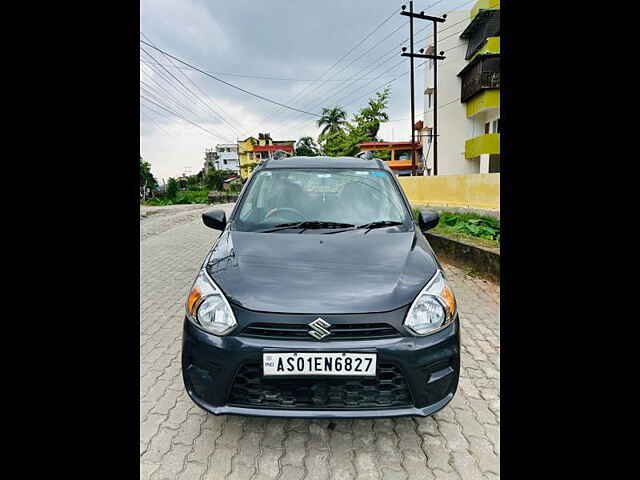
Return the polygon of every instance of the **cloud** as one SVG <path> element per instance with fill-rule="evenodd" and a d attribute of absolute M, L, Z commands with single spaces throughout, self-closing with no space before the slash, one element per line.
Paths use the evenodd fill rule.
<path fill-rule="evenodd" d="M 317 79 L 402 3 L 385 0 L 326 0 L 322 2 L 282 0 L 253 1 L 141 0 L 141 30 L 157 46 L 227 81 L 271 99 L 313 112 L 320 112 L 323 106 L 343 105 L 350 116 L 366 104 L 369 92 L 408 70 L 410 63 L 391 51 L 408 36 L 407 19 L 398 15 L 393 17 L 359 47 L 322 78 L 333 80 L 322 83 L 297 82 L 228 76 L 219 73 L 234 73 L 252 76 L 302 79 Z M 269 131 L 274 139 L 296 140 L 305 135 L 317 136 L 316 118 L 287 110 L 236 90 L 198 73 L 186 69 L 182 70 L 204 93 L 198 90 L 161 55 L 146 47 L 150 52 L 213 109 L 235 126 L 235 130 L 209 109 L 192 98 L 188 100 L 155 74 L 141 73 L 141 77 L 165 103 L 215 134 L 211 135 L 149 104 L 161 113 L 155 115 L 145 107 L 140 108 L 142 156 L 151 163 L 153 173 L 160 178 L 179 175 L 187 165 L 195 172 L 202 168 L 205 149 L 237 138 Z M 410 116 L 409 77 L 405 75 L 392 84 L 389 114 L 392 119 L 404 119 Z M 384 139 L 405 140 L 410 136 L 409 119 L 391 122 L 381 127 L 380 134 Z M 422 112 L 423 71 L 416 71 L 416 112 Z M 440 14 L 463 2 L 446 0 L 428 12 Z M 151 80 L 151 76 L 194 113 L 181 109 Z M 388 39 L 357 60 L 352 61 L 388 35 Z M 436 2 L 416 2 L 416 9 L 423 9 Z M 392 69 L 375 81 L 370 80 L 387 69 Z M 346 89 L 344 79 L 355 79 Z M 389 60 L 380 64 L 386 54 Z"/>

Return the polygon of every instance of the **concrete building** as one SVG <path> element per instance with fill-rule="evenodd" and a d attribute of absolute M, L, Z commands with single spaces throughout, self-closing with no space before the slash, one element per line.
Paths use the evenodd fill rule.
<path fill-rule="evenodd" d="M 204 167 L 205 175 L 210 169 L 221 170 L 230 170 L 239 173 L 240 169 L 240 166 L 238 154 L 238 144 L 219 144 L 213 149 L 207 149 L 205 152 L 205 163 Z"/>
<path fill-rule="evenodd" d="M 215 149 L 211 148 L 205 150 L 205 159 L 203 168 L 205 176 L 207 174 L 210 169 L 215 169 L 216 151 Z"/>
<path fill-rule="evenodd" d="M 479 0 L 470 11 L 450 11 L 438 37 L 438 51 L 444 50 L 446 59 L 438 62 L 438 175 L 500 172 L 500 0 Z M 433 60 L 428 60 L 425 70 L 424 125 L 420 132 L 426 161 L 425 175 L 433 175 L 433 97 L 434 77 Z M 434 50 L 431 39 L 426 50 L 431 54 Z"/>
<path fill-rule="evenodd" d="M 247 179 L 255 167 L 267 159 L 272 158 L 276 152 L 285 152 L 286 155 L 293 155 L 295 140 L 275 141 L 271 138 L 270 133 L 259 133 L 258 138 L 250 137 L 242 141 L 238 142 L 238 150 L 240 161 L 240 174 L 243 180 Z"/>
<path fill-rule="evenodd" d="M 384 160 L 386 165 L 390 167 L 396 176 L 411 176 L 413 171 L 412 159 L 411 140 L 404 142 L 365 142 L 358 144 L 361 152 L 372 152 L 374 158 L 379 158 Z M 416 161 L 416 171 L 419 176 L 423 169 L 422 146 L 419 142 L 414 142 Z"/>
<path fill-rule="evenodd" d="M 238 142 L 238 152 L 240 167 L 240 175 L 243 180 L 247 179 L 251 171 L 255 166 L 254 152 L 253 151 L 254 146 L 258 144 L 258 140 L 253 137 L 249 137 L 244 140 Z"/>

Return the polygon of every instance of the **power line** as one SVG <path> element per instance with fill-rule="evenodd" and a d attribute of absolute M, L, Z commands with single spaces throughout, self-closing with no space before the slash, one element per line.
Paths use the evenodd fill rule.
<path fill-rule="evenodd" d="M 167 69 L 163 66 L 151 55 L 142 47 L 139 48 L 143 51 L 149 56 L 165 71 L 175 80 L 188 92 L 190 93 L 192 97 L 204 105 L 208 109 L 213 113 L 226 122 L 226 119 L 216 112 L 205 102 L 196 94 L 181 81 Z M 181 72 L 183 75 L 185 74 Z"/>
<path fill-rule="evenodd" d="M 231 116 L 219 105 L 202 90 L 195 82 L 195 81 L 183 72 L 179 70 L 182 75 L 203 95 L 205 99 L 215 104 L 215 106 L 229 117 Z M 215 110 L 206 102 L 204 102 L 205 106 L 212 112 L 220 118 L 232 128 L 237 134 L 242 135 L 243 133 L 238 130 L 238 128 L 231 123 L 222 115 Z M 153 43 L 149 37 L 142 32 L 141 31 L 141 35 L 147 39 L 150 43 Z M 169 60 L 174 67 L 174 69 L 178 67 L 173 61 L 170 57 Z M 239 126 L 242 127 L 242 125 L 234 119 L 234 123 L 238 123 Z"/>
<path fill-rule="evenodd" d="M 292 107 L 268 98 L 247 90 L 225 81 L 198 68 L 178 58 L 159 48 L 154 46 L 143 40 L 139 41 L 142 43 L 179 62 L 215 80 L 225 84 L 250 95 L 263 100 L 280 106 L 295 111 L 317 117 L 322 117 L 318 114 L 309 112 Z"/>
<path fill-rule="evenodd" d="M 215 75 L 226 76 L 230 76 L 244 78 L 279 81 L 302 82 L 309 82 L 311 83 L 320 81 L 322 80 L 312 79 L 288 78 L 278 77 L 262 76 L 245 74 L 222 72 L 206 72 Z M 174 65 L 170 65 L 164 64 L 165 67 L 171 67 L 177 70 L 192 70 L 191 68 Z M 341 79 L 323 80 L 322 81 L 341 83 L 342 82 L 347 82 L 353 80 L 350 78 Z M 142 64 L 151 65 L 149 62 L 140 60 Z M 369 80 L 366 78 L 361 78 L 357 80 Z"/>
<path fill-rule="evenodd" d="M 400 61 L 393 65 L 391 67 L 384 71 L 371 81 L 373 81 L 382 76 L 405 62 L 403 58 Z M 348 98 L 348 97 L 356 92 L 356 90 L 355 90 L 335 101 L 335 104 L 339 104 L 341 100 Z M 325 100 L 322 101 L 328 101 L 328 100 L 334 97 L 343 89 L 340 90 L 333 95 Z M 293 125 L 295 126 L 299 125 L 302 120 Z"/>
<path fill-rule="evenodd" d="M 170 136 L 171 134 L 163 127 L 151 116 L 142 111 L 139 113 L 149 120 L 157 127 L 166 134 Z M 150 108 L 145 105 L 141 104 L 141 106 L 148 108 Z"/>
<path fill-rule="evenodd" d="M 193 115 L 198 119 L 200 115 L 193 110 L 187 107 L 179 101 L 165 89 L 161 87 L 166 93 L 166 97 L 164 97 L 155 90 L 153 86 L 148 84 L 144 80 L 140 80 L 141 85 L 141 89 L 152 94 L 158 101 L 167 100 L 171 100 L 176 108 L 183 113 L 187 112 Z"/>
<path fill-rule="evenodd" d="M 355 73 L 351 78 L 350 84 L 354 83 L 360 73 L 367 74 L 377 69 L 385 60 L 373 62 L 376 66 L 367 70 L 364 72 L 360 71 Z M 386 59 L 388 60 L 393 57 L 393 52 L 407 42 L 410 38 L 407 38 L 398 45 L 381 56 L 386 57 L 391 53 L 391 56 Z M 306 104 L 305 108 L 316 108 L 327 99 L 323 99 L 320 103 L 311 104 L 313 103 Z M 471 0 L 457 6 L 448 12 L 449 13 L 476 0 Z M 443 1 L 444 0 L 440 0 L 426 7 L 424 11 L 427 11 Z M 414 33 L 414 37 L 421 32 L 431 27 L 430 24 Z M 445 28 L 441 30 L 444 31 L 468 19 L 464 19 Z M 417 41 L 419 42 L 427 40 L 432 35 L 427 35 L 424 39 Z M 348 84 L 340 89 L 340 91 L 344 90 L 348 85 Z M 379 76 L 367 82 L 368 83 L 380 77 Z M 283 120 L 291 119 L 291 117 L 285 117 Z M 395 33 L 402 25 L 392 32 Z M 317 91 L 321 84 L 313 91 Z M 373 49 L 373 47 L 365 52 L 366 53 Z M 389 35 L 383 39 L 385 40 L 391 35 Z M 373 46 L 376 47 L 380 42 L 379 42 Z M 357 58 L 362 58 L 362 54 L 361 56 Z M 323 84 L 327 82 L 324 80 Z M 335 92 L 332 96 L 335 96 Z M 353 63 L 352 61 L 349 65 Z"/>
<path fill-rule="evenodd" d="M 185 106 L 171 95 L 170 94 L 165 98 L 161 95 L 155 90 L 151 89 L 151 85 L 148 84 L 142 80 L 140 80 L 141 84 L 141 90 L 150 95 L 158 102 L 166 107 L 169 107 L 163 102 L 167 99 L 171 99 L 177 108 L 178 111 L 182 111 L 183 115 L 187 116 L 186 112 L 191 113 L 196 119 L 200 119 L 200 115 L 190 108 Z M 226 140 L 226 141 L 230 141 L 229 138 L 215 130 L 214 130 L 216 135 Z M 165 92 L 170 93 L 166 89 Z"/>
<path fill-rule="evenodd" d="M 329 97 L 324 99 L 320 102 L 316 104 L 312 105 L 312 108 L 316 108 L 323 103 L 332 98 L 338 93 L 350 85 L 346 83 L 346 85 Z M 392 51 L 387 53 L 391 53 L 391 57 L 389 57 L 382 61 L 375 64 L 374 68 L 372 68 L 361 73 L 369 73 L 377 69 L 380 65 L 388 60 L 393 57 L 394 53 Z M 375 92 L 387 85 L 408 74 L 409 70 L 400 76 L 395 78 L 384 85 L 373 91 L 368 94 L 364 95 L 365 96 Z M 464 30 L 458 30 L 440 40 L 443 41 L 454 36 L 463 31 Z M 465 18 L 463 20 L 456 22 L 447 28 L 441 30 L 444 31 L 458 24 L 469 20 Z M 347 98 L 351 95 L 357 92 L 357 90 L 355 90 L 339 99 L 340 102 Z M 445 48 L 446 52 L 460 47 L 465 45 L 463 44 L 447 49 Z M 371 80 L 367 82 L 367 84 L 378 78 L 383 75 L 379 75 Z M 424 62 L 415 68 L 419 68 L 427 62 Z M 422 40 L 423 41 L 427 39 L 433 35 L 429 35 Z M 294 125 L 295 126 L 300 125 L 300 121 Z M 397 64 L 392 68 L 387 70 L 386 72 L 393 69 Z M 365 85 L 361 85 L 358 90 L 362 88 Z M 353 101 L 346 104 L 348 105 L 355 102 Z M 361 96 L 356 99 L 362 98 L 363 96 Z M 394 47 L 394 51 L 398 47 Z M 444 60 L 443 64 L 447 62 Z M 407 41 L 407 38 L 403 43 Z M 357 76 L 359 72 L 355 74 Z M 470 3 L 469 1 L 465 3 Z"/>
<path fill-rule="evenodd" d="M 362 39 L 358 42 L 345 54 L 341 57 L 330 67 L 319 76 L 316 80 L 319 80 L 336 66 L 345 58 L 350 54 L 365 41 L 369 38 L 385 24 L 394 17 L 399 10 L 399 8 L 395 8 L 392 13 L 381 22 L 378 26 Z M 308 86 L 300 92 L 292 97 L 289 101 L 290 103 L 302 95 L 310 86 Z"/>
<path fill-rule="evenodd" d="M 192 121 L 185 118 L 181 115 L 163 106 L 148 98 L 143 95 L 139 95 L 141 99 L 151 103 L 156 106 L 187 122 L 193 125 L 211 135 L 215 137 L 220 137 L 217 135 L 207 129 Z"/>
<path fill-rule="evenodd" d="M 404 24 L 402 22 L 398 27 L 380 41 L 371 47 L 358 57 L 352 61 L 338 72 L 337 71 L 335 75 L 344 71 L 347 67 L 351 65 L 357 60 L 358 60 L 375 48 L 381 43 L 387 39 L 392 35 L 398 31 Z M 358 73 L 357 73 L 349 78 L 347 84 L 352 84 L 359 79 L 358 77 Z M 331 78 L 325 80 L 313 90 L 309 94 L 316 91 L 323 86 L 328 82 L 331 81 Z M 383 53 L 382 57 L 386 57 L 390 52 L 388 52 L 384 54 Z M 284 120 L 291 119 L 291 116 L 281 119 Z M 376 69 L 370 70 L 366 72 L 368 73 Z M 378 64 L 383 63 L 382 61 Z M 373 81 L 372 79 L 368 81 Z M 304 108 L 309 108 L 308 106 Z"/>

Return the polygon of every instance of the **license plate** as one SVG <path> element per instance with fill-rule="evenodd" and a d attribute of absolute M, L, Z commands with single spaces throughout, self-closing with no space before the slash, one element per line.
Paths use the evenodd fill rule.
<path fill-rule="evenodd" d="M 342 352 L 320 353 L 299 353 L 263 353 L 263 372 L 265 376 L 300 376 L 311 375 L 334 376 L 376 376 L 376 353 L 350 353 Z"/>

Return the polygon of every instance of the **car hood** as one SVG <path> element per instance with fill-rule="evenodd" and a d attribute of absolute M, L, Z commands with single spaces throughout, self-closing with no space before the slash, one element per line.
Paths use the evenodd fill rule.
<path fill-rule="evenodd" d="M 246 309 L 269 312 L 326 314 L 382 312 L 396 309 L 411 303 L 438 268 L 438 263 L 429 245 L 419 232 L 394 232 L 379 229 L 366 234 L 362 231 L 352 231 L 330 234 L 255 233 L 225 230 L 215 245 L 205 263 L 208 272 L 231 302 Z"/>

